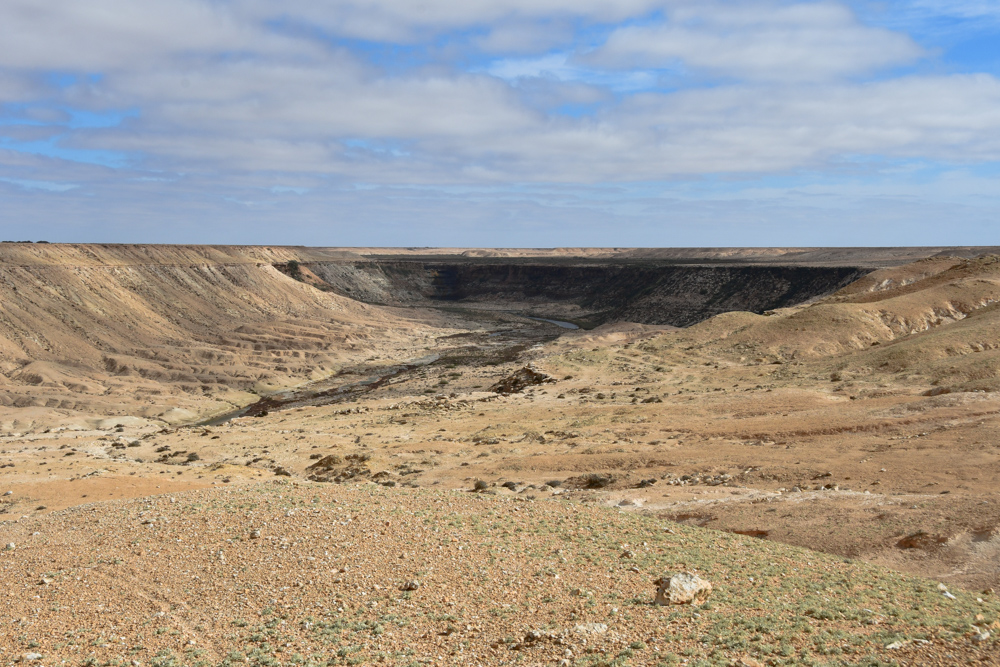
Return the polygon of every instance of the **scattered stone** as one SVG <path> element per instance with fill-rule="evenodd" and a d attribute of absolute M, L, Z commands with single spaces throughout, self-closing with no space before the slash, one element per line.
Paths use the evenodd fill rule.
<path fill-rule="evenodd" d="M 658 578 L 654 583 L 659 586 L 653 603 L 660 605 L 683 604 L 701 605 L 706 602 L 712 591 L 711 583 L 691 573 L 684 572 L 667 577 Z"/>
<path fill-rule="evenodd" d="M 306 468 L 307 471 L 321 471 L 330 470 L 343 463 L 343 459 L 338 455 L 334 454 L 321 457 L 318 455 L 313 455 L 320 459 L 317 463 L 313 464 Z"/>
<path fill-rule="evenodd" d="M 13 494 L 13 492 L 9 490 L 2 495 L 7 496 L 9 496 Z"/>
<path fill-rule="evenodd" d="M 416 580 L 411 580 L 405 583 L 404 583 L 400 590 L 405 591 L 417 591 L 420 587 L 420 583 Z"/>
<path fill-rule="evenodd" d="M 503 378 L 495 384 L 490 387 L 490 391 L 503 395 L 508 395 L 521 392 L 526 388 L 530 386 L 539 385 L 548 382 L 555 382 L 549 376 L 538 372 L 526 366 L 510 375 Z"/>
<path fill-rule="evenodd" d="M 8 551 L 14 551 L 16 548 L 16 544 L 12 542 L 6 545 L 5 550 Z"/>
<path fill-rule="evenodd" d="M 927 550 L 936 548 L 947 544 L 948 538 L 944 536 L 928 534 L 926 531 L 920 530 L 899 540 L 896 545 L 899 549 L 918 549 Z"/>
<path fill-rule="evenodd" d="M 545 633 L 535 630 L 527 632 L 524 638 L 524 643 L 529 644 L 537 642 L 545 637 Z"/>
<path fill-rule="evenodd" d="M 586 623 L 577 625 L 573 628 L 573 632 L 584 635 L 594 635 L 603 634 L 608 631 L 608 627 L 606 624 L 598 623 Z"/>
<path fill-rule="evenodd" d="M 578 478 L 584 488 L 593 489 L 598 489 L 607 487 L 613 484 L 617 480 L 614 476 L 609 474 L 595 473 L 588 474 Z"/>
<path fill-rule="evenodd" d="M 886 649 L 891 650 L 897 650 L 902 648 L 909 642 L 905 641 L 897 641 L 886 645 Z"/>
<path fill-rule="evenodd" d="M 372 477 L 372 470 L 365 464 L 370 458 L 369 454 L 350 454 L 343 459 L 336 454 L 327 456 L 306 468 L 307 479 L 311 481 L 341 483 L 356 480 L 366 479 Z"/>
<path fill-rule="evenodd" d="M 474 491 L 483 491 L 489 489 L 489 484 L 482 480 L 476 480 L 474 483 Z"/>
<path fill-rule="evenodd" d="M 986 642 L 990 640 L 991 636 L 990 632 L 986 631 L 977 634 L 972 637 L 972 641 L 977 644 Z"/>
<path fill-rule="evenodd" d="M 37 661 L 42 659 L 44 657 L 38 653 L 27 653 L 24 657 L 24 661 Z"/>
<path fill-rule="evenodd" d="M 929 397 L 937 396 L 951 393 L 952 389 L 945 387 L 936 387 L 926 391 L 921 395 Z"/>

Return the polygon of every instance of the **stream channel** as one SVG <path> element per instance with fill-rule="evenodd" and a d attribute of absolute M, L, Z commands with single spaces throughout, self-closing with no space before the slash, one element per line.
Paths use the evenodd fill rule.
<path fill-rule="evenodd" d="M 276 392 L 244 407 L 192 424 L 197 427 L 218 426 L 240 417 L 260 417 L 274 411 L 347 402 L 382 387 L 391 380 L 402 377 L 418 369 L 437 364 L 447 364 L 449 368 L 465 366 L 494 365 L 517 361 L 531 347 L 555 339 L 560 335 L 550 327 L 525 326 L 517 328 L 506 328 L 490 332 L 465 332 L 446 337 L 453 344 L 434 353 L 400 364 L 388 366 L 362 366 L 345 369 L 331 377 L 293 389 Z M 525 317 L 525 320 L 550 324 L 566 330 L 579 328 L 574 323 L 535 317 Z M 346 376 L 360 376 L 364 378 L 344 383 Z"/>

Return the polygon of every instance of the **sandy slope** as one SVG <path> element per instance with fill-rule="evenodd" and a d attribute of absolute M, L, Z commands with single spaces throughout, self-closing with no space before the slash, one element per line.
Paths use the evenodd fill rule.
<path fill-rule="evenodd" d="M 399 315 L 316 290 L 283 275 L 270 264 L 304 254 L 279 248 L 164 246 L 91 246 L 2 244 L 0 248 L 0 408 L 0 428 L 22 432 L 60 424 L 80 424 L 83 417 L 132 416 L 176 423 L 255 400 L 253 394 L 328 376 L 349 361 L 370 356 L 395 356 L 400 344 L 416 349 L 429 328 L 413 321 L 403 325 Z"/>

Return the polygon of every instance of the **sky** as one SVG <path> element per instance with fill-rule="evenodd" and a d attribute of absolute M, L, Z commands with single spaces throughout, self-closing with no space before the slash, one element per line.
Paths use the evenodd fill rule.
<path fill-rule="evenodd" d="M 329 246 L 554 247 L 1000 245 L 1000 0 L 466 0 L 4 0 L 0 5 L 0 240 L 67 242 L 275 244 Z"/>

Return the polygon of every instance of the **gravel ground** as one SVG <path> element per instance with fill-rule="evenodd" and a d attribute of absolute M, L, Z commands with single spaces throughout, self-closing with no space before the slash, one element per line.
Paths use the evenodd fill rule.
<path fill-rule="evenodd" d="M 995 597 L 957 591 L 953 600 L 930 582 L 844 559 L 736 535 L 685 526 L 614 509 L 553 499 L 536 501 L 468 492 L 312 484 L 280 480 L 75 507 L 0 525 L 0 542 L 16 546 L 0 552 L 0 662 L 46 665 L 330 665 L 349 664 L 434 665 L 859 664 L 952 664 L 960 660 L 996 660 L 992 640 L 974 643 L 976 632 L 999 627 L 1000 605 Z M 653 607 L 654 578 L 680 570 L 697 573 L 713 583 L 715 591 L 706 606 Z"/>

